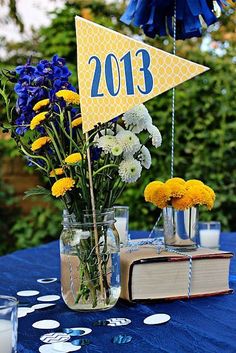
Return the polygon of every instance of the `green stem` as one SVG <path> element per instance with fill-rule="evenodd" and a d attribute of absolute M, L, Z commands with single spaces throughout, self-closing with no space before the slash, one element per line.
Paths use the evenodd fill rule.
<path fill-rule="evenodd" d="M 93 176 L 95 176 L 100 173 L 104 170 L 110 168 L 118 168 L 118 165 L 114 164 L 109 164 L 107 165 L 106 165 L 102 167 L 95 172 L 94 171 Z"/>

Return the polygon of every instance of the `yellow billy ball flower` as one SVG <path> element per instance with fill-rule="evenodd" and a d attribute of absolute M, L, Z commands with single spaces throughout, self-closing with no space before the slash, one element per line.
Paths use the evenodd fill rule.
<path fill-rule="evenodd" d="M 34 105 L 33 110 L 36 111 L 37 111 L 42 108 L 49 105 L 50 102 L 49 99 L 45 99 L 41 100 Z"/>
<path fill-rule="evenodd" d="M 203 185 L 192 185 L 188 190 L 188 194 L 191 198 L 194 206 L 199 205 L 205 205 L 210 208 L 212 203 L 211 202 L 211 197 L 204 187 L 204 183 Z"/>
<path fill-rule="evenodd" d="M 196 179 L 192 179 L 187 181 L 186 181 L 185 185 L 186 189 L 188 189 L 192 187 L 193 186 L 202 186 L 200 187 L 204 186 L 204 183 L 201 181 Z"/>
<path fill-rule="evenodd" d="M 71 127 L 76 127 L 82 124 L 82 117 L 78 117 L 80 118 L 77 118 L 73 120 L 71 125 L 73 126 Z"/>
<path fill-rule="evenodd" d="M 77 163 L 81 161 L 82 157 L 80 153 L 74 153 L 72 154 L 71 154 L 67 157 L 65 159 L 65 163 L 69 164 L 73 164 Z"/>
<path fill-rule="evenodd" d="M 206 185 L 204 185 L 204 189 L 207 193 L 208 196 L 210 196 L 206 198 L 206 205 L 209 210 L 211 210 L 213 208 L 216 196 L 214 191 L 213 190 L 213 189 Z"/>
<path fill-rule="evenodd" d="M 158 190 L 159 186 L 164 185 L 165 184 L 160 181 L 152 181 L 154 182 L 150 182 L 145 188 L 144 193 L 145 201 L 150 202 L 152 202 L 152 199 L 155 193 Z"/>
<path fill-rule="evenodd" d="M 177 177 L 173 177 L 173 178 L 167 180 L 166 183 L 167 185 L 169 182 L 174 183 L 172 182 L 178 183 L 182 185 L 185 185 L 185 180 L 181 178 Z"/>
<path fill-rule="evenodd" d="M 77 104 L 77 106 L 80 102 L 80 98 L 79 94 L 73 91 L 69 90 L 61 90 L 56 93 L 56 95 L 57 97 L 62 98 L 64 99 L 66 103 L 71 104 Z"/>
<path fill-rule="evenodd" d="M 40 123 L 46 119 L 46 114 L 49 112 L 42 112 L 38 114 L 34 117 L 33 118 L 31 121 L 30 125 L 30 129 L 32 130 L 39 125 L 40 125 Z"/>
<path fill-rule="evenodd" d="M 152 198 L 152 203 L 159 208 L 163 209 L 164 208 L 168 206 L 168 202 L 170 201 L 171 195 L 171 191 L 169 187 L 165 184 L 161 185 L 160 185 L 154 194 Z"/>
<path fill-rule="evenodd" d="M 66 177 L 58 180 L 53 184 L 51 189 L 52 193 L 53 196 L 58 197 L 65 195 L 66 192 L 72 189 L 75 183 L 75 182 L 72 178 L 68 177 Z"/>
<path fill-rule="evenodd" d="M 177 210 L 183 210 L 187 209 L 191 207 L 193 207 L 193 203 L 192 198 L 187 194 L 189 193 L 184 193 L 186 194 L 182 196 L 184 197 L 178 198 L 173 198 L 172 201 L 172 206 Z"/>
<path fill-rule="evenodd" d="M 170 179 L 165 183 L 170 189 L 171 193 L 171 197 L 173 197 L 177 198 L 182 197 L 185 193 L 186 189 L 184 185 L 185 183 L 185 181 L 182 185 L 182 182 L 177 179 L 180 179 L 181 178 L 172 178 L 174 179 Z"/>
<path fill-rule="evenodd" d="M 55 176 L 64 174 L 64 172 L 63 168 L 56 168 L 52 170 L 49 175 L 51 177 L 55 177 Z"/>
<path fill-rule="evenodd" d="M 48 143 L 52 141 L 51 140 L 49 137 L 45 136 L 44 136 L 42 137 L 41 137 L 36 140 L 32 143 L 31 150 L 34 151 L 35 151 L 41 148 Z"/>

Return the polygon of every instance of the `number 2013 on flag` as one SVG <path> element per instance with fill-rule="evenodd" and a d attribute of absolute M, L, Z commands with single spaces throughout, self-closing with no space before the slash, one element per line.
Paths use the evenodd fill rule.
<path fill-rule="evenodd" d="M 153 76 L 150 67 L 151 59 L 148 51 L 144 49 L 140 49 L 136 51 L 134 59 L 129 51 L 122 57 L 119 59 L 113 54 L 111 53 L 106 56 L 104 64 L 102 63 L 98 56 L 94 55 L 89 58 L 88 63 L 89 64 L 95 63 L 94 70 L 93 78 L 91 86 L 91 98 L 96 98 L 103 97 L 107 93 L 114 97 L 119 95 L 121 88 L 121 70 L 125 70 L 124 71 L 125 82 L 124 83 L 127 95 L 135 95 L 135 90 L 139 91 L 142 95 L 146 95 L 150 93 L 153 89 Z M 140 76 L 136 74 L 135 76 L 139 82 L 142 82 L 142 84 L 135 84 L 134 80 L 132 60 L 139 59 L 140 63 L 139 72 L 140 70 Z M 102 74 L 105 74 L 105 77 L 107 92 L 102 92 L 100 86 Z M 114 74 L 116 69 L 117 79 L 115 83 Z"/>

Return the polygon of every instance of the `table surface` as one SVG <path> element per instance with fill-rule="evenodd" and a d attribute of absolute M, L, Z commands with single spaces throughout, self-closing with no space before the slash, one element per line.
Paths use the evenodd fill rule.
<path fill-rule="evenodd" d="M 53 319 L 61 322 L 61 328 L 72 327 L 92 327 L 92 333 L 83 337 L 91 340 L 91 344 L 82 347 L 81 352 L 96 353 L 124 352 L 173 353 L 223 353 L 236 353 L 236 294 L 229 295 L 217 296 L 187 300 L 179 300 L 146 305 L 142 304 L 131 304 L 121 301 L 109 311 L 92 313 L 79 313 L 69 310 L 61 299 L 55 306 L 46 310 L 37 310 L 23 318 L 19 318 L 18 341 L 18 353 L 36 353 L 42 343 L 39 339 L 42 334 L 50 331 L 33 329 L 32 325 L 36 320 Z M 34 248 L 20 251 L 0 257 L 0 293 L 15 296 L 18 290 L 38 290 L 41 295 L 60 294 L 60 288 L 59 273 L 60 269 L 59 256 L 59 245 L 57 241 Z M 117 327 L 94 327 L 93 323 L 98 320 L 104 320 L 112 317 L 122 317 L 131 319 L 132 323 L 127 326 Z M 168 323 L 157 326 L 143 325 L 144 318 L 155 313 L 167 313 L 172 317 Z M 221 250 L 236 251 L 236 233 L 221 233 Z M 119 334 L 127 334 L 133 337 L 132 341 L 124 345 L 113 344 L 110 339 Z M 236 290 L 236 259 L 232 258 L 230 269 L 230 287 Z M 49 277 L 57 277 L 59 281 L 49 284 L 41 284 L 37 282 L 37 278 L 47 278 Z M 133 231 L 132 238 L 142 237 L 145 233 Z M 26 298 L 32 305 L 38 303 L 36 297 Z"/>

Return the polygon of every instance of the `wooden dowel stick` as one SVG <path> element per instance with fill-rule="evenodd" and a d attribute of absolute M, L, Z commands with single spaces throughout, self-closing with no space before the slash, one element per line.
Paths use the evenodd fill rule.
<path fill-rule="evenodd" d="M 96 209 L 93 184 L 92 169 L 91 160 L 90 149 L 88 145 L 87 152 L 87 157 L 88 167 L 89 179 L 90 193 L 91 199 L 92 213 L 94 229 L 95 239 L 95 243 L 96 253 L 98 261 L 99 277 L 100 286 L 102 294 L 102 296 L 105 300 L 104 295 L 104 291 L 103 280 L 102 271 L 101 260 L 99 252 L 99 246 L 98 248 L 99 240 L 97 227 L 96 216 Z M 87 132 L 86 135 L 86 142 L 89 143 L 89 136 Z"/>

